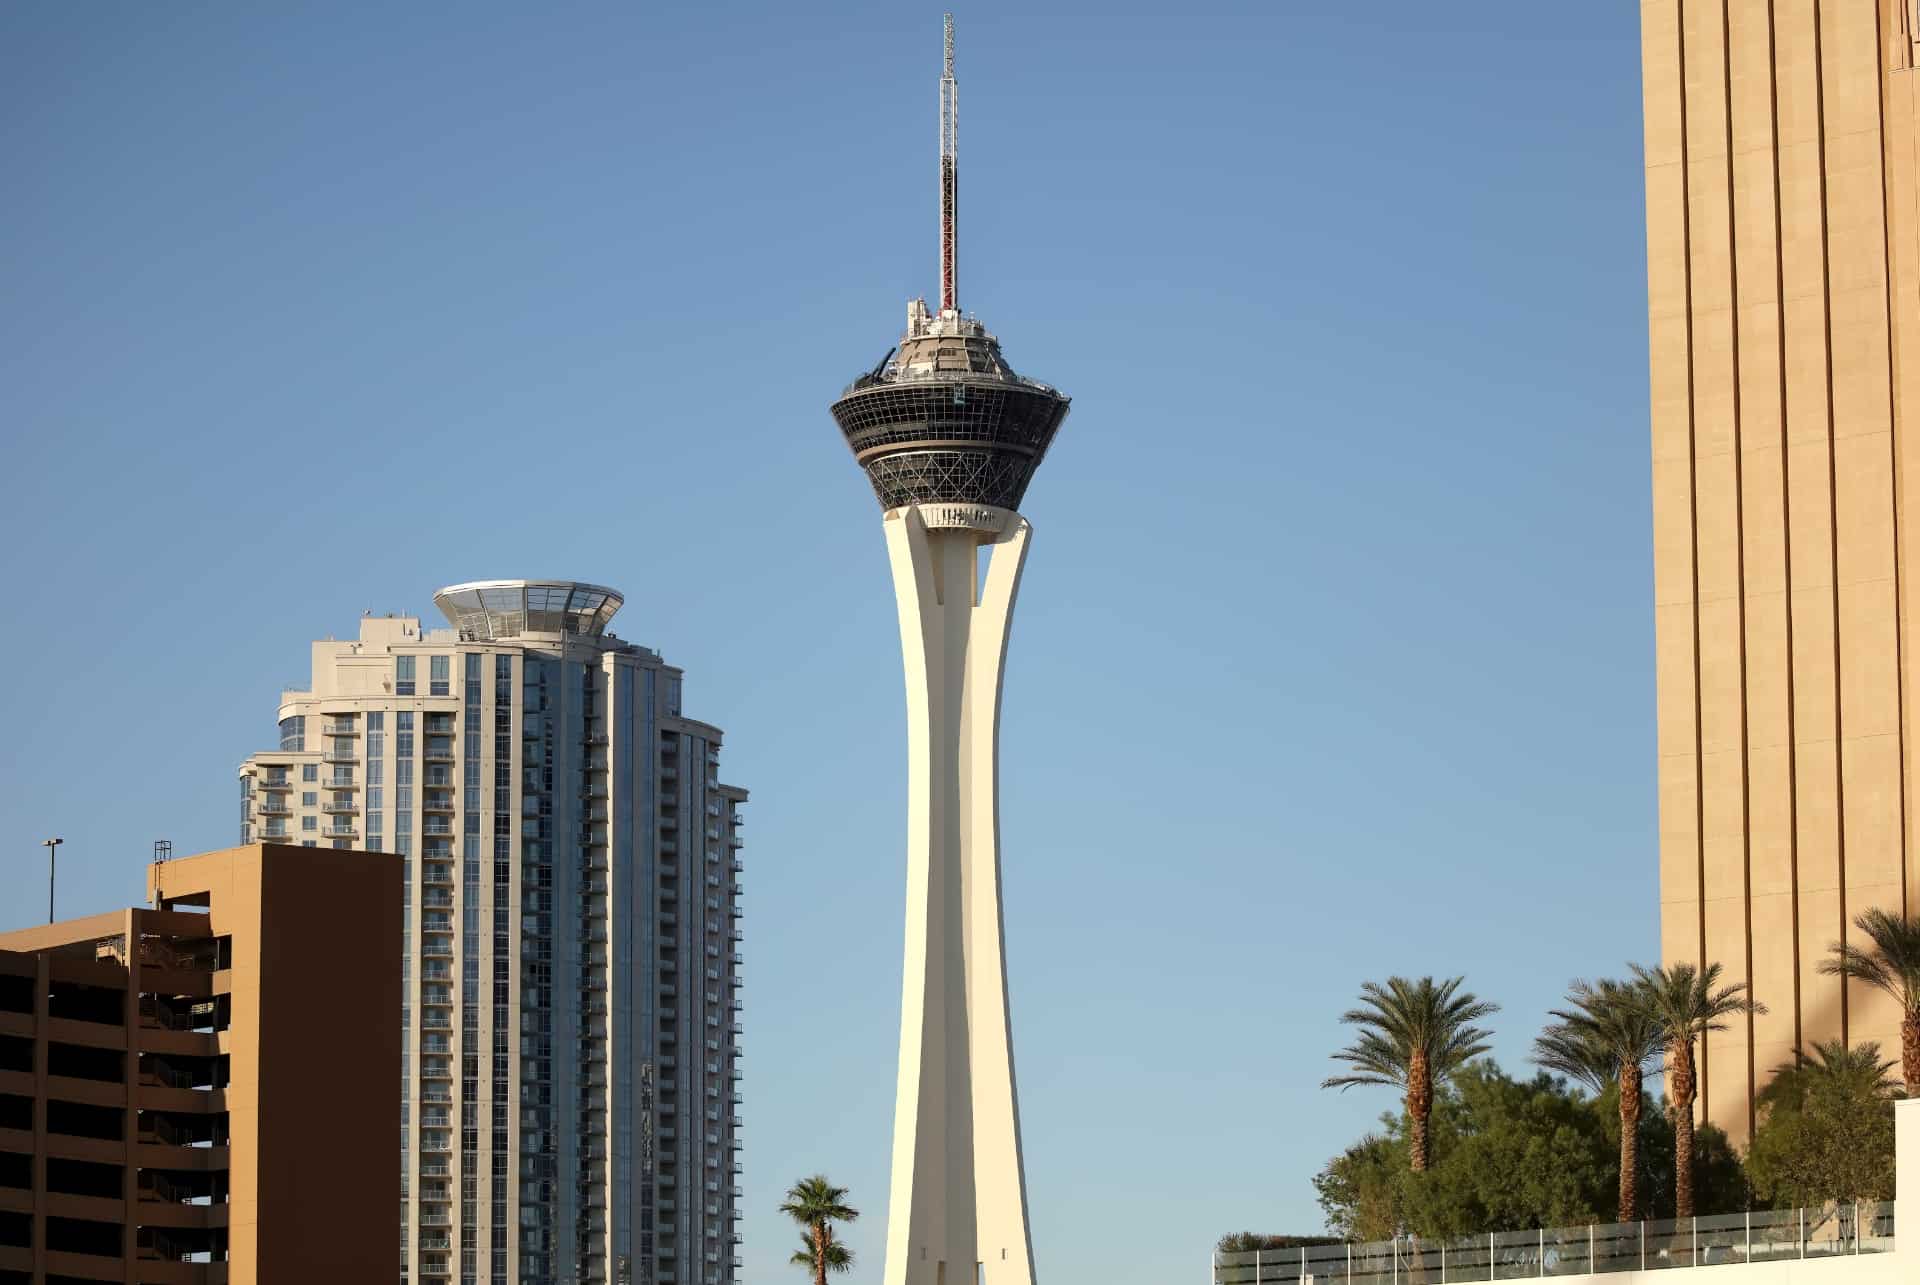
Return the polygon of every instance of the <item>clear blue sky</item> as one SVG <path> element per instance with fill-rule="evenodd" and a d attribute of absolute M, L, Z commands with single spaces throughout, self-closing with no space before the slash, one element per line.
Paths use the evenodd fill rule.
<path fill-rule="evenodd" d="M 1054 1281 L 1191 1282 L 1220 1231 L 1318 1229 L 1309 1176 L 1393 1101 L 1317 1089 L 1358 982 L 1393 972 L 1459 974 L 1501 1004 L 1499 1054 L 1514 1065 L 1564 983 L 1657 950 L 1652 642 L 1637 14 L 1632 5 L 1261 3 L 1160 9 L 1110 2 L 961 5 L 963 301 L 1000 334 L 1015 365 L 1070 392 L 1075 408 L 1025 504 L 1036 532 L 1011 652 L 1003 746 L 1007 933 L 1038 1268 Z M 619 631 L 688 669 L 688 712 L 727 728 L 726 776 L 753 790 L 747 884 L 745 1279 L 797 1281 L 776 1202 L 791 1179 L 825 1169 L 868 1211 L 849 1238 L 877 1280 L 884 1232 L 903 906 L 903 680 L 878 512 L 826 409 L 896 339 L 909 295 L 933 291 L 938 4 L 839 5 L 4 5 L 0 15 L 0 364 L 4 572 L 0 928 L 41 915 L 44 835 L 64 835 L 63 914 L 137 902 L 152 839 L 192 852 L 237 839 L 237 762 L 272 742 L 278 689 L 306 680 L 309 639 L 352 632 L 365 609 L 431 612 L 433 588 L 473 577 L 568 575 L 624 589 Z"/>

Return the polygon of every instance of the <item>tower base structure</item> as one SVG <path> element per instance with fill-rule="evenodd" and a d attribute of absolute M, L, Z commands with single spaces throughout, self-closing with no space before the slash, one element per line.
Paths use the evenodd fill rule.
<path fill-rule="evenodd" d="M 889 509 L 884 521 L 897 600 L 906 680 L 909 743 L 908 864 L 904 982 L 885 1285 L 1031 1285 L 1034 1279 L 1011 1045 L 1000 887 L 997 802 L 998 724 L 1005 652 L 1031 527 L 1011 509 L 968 503 L 923 503 Z M 984 577 L 979 573 L 981 547 L 991 546 Z"/>

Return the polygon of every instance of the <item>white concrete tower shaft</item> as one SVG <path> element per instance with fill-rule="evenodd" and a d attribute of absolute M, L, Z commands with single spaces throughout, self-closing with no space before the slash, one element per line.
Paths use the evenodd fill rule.
<path fill-rule="evenodd" d="M 998 725 L 1005 651 L 1031 527 L 1012 510 L 979 505 L 911 504 L 888 511 L 884 519 L 900 623 L 908 709 L 909 821 L 904 983 L 885 1285 L 972 1285 L 982 1273 L 986 1285 L 1031 1285 L 1034 1280 L 1011 1043 L 1001 906 L 997 809 Z M 984 577 L 978 574 L 981 546 L 991 546 Z"/>

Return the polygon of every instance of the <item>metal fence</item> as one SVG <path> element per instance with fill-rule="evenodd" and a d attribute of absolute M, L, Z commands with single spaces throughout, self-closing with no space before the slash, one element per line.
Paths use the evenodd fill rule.
<path fill-rule="evenodd" d="M 1212 1285 L 1429 1285 L 1570 1276 L 1889 1252 L 1893 1249 L 1894 1203 L 1879 1202 L 1620 1224 L 1600 1224 L 1433 1240 L 1405 1237 L 1396 1240 L 1213 1254 Z"/>

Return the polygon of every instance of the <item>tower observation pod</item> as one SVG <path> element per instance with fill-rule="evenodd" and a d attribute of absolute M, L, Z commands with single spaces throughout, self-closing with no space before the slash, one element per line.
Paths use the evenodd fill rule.
<path fill-rule="evenodd" d="M 937 313 L 913 299 L 899 347 L 848 387 L 831 410 L 880 503 L 898 607 L 908 708 L 908 866 L 904 977 L 885 1285 L 1032 1285 L 1033 1280 L 1003 946 L 997 799 L 998 725 L 1004 657 L 1030 529 L 1018 505 L 1070 406 L 1060 391 L 1013 372 L 993 335 L 957 307 L 957 88 L 953 75 L 952 17 L 948 14 L 941 94 L 941 305 Z"/>

